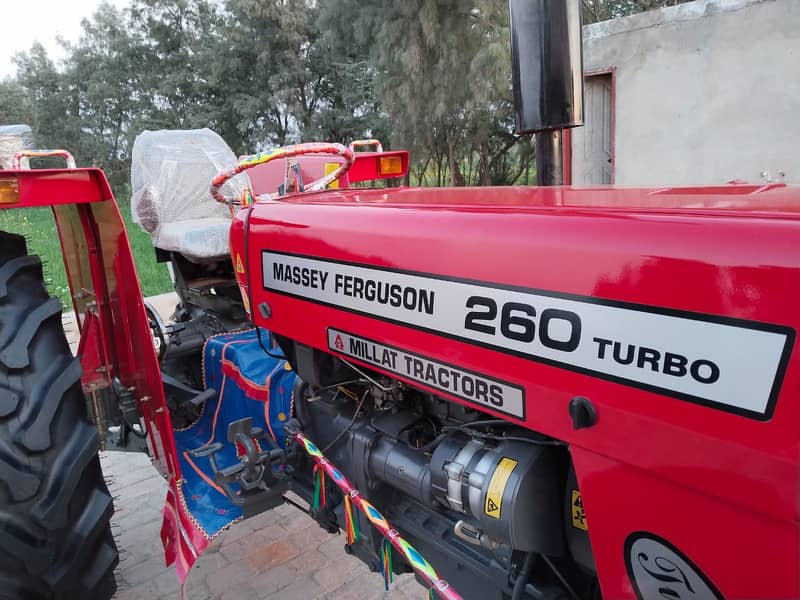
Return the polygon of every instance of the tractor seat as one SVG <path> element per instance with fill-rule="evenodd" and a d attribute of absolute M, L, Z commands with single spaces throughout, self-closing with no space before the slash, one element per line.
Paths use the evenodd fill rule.
<path fill-rule="evenodd" d="M 146 131 L 137 136 L 133 146 L 131 174 L 132 190 L 131 209 L 133 220 L 152 236 L 154 246 L 162 250 L 181 254 L 190 261 L 200 263 L 229 259 L 229 234 L 231 215 L 229 207 L 218 202 L 212 197 L 209 190 L 211 180 L 221 171 L 237 165 L 237 157 L 220 136 L 208 129 L 193 130 L 178 130 Z M 223 186 L 223 194 L 237 197 L 247 183 L 246 176 L 237 176 Z"/>
<path fill-rule="evenodd" d="M 158 242 L 157 247 L 163 250 L 180 253 L 192 262 L 203 262 L 229 256 L 229 234 L 231 223 L 231 218 L 200 218 L 161 224 L 158 231 Z"/>

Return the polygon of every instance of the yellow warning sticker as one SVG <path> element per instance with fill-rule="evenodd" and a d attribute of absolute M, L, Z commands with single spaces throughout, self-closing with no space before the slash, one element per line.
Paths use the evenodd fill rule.
<path fill-rule="evenodd" d="M 244 265 L 240 254 L 237 253 L 236 258 L 235 268 L 237 273 L 244 273 L 245 271 Z"/>
<path fill-rule="evenodd" d="M 490 517 L 499 519 L 501 515 L 502 501 L 504 493 L 508 480 L 514 469 L 517 465 L 518 461 L 503 456 L 495 469 L 490 481 L 487 492 L 485 502 L 485 514 Z"/>
<path fill-rule="evenodd" d="M 572 490 L 571 509 L 573 527 L 584 531 L 588 531 L 588 527 L 580 491 L 576 490 Z"/>
<path fill-rule="evenodd" d="M 336 171 L 340 166 L 340 164 L 336 162 L 325 163 L 324 168 L 324 175 L 328 175 Z M 328 189 L 339 189 L 339 183 L 338 179 L 328 185 Z"/>

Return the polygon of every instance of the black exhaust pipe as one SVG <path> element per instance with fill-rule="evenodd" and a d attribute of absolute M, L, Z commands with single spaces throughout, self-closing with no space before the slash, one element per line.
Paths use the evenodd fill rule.
<path fill-rule="evenodd" d="M 562 130 L 583 125 L 583 73 L 580 0 L 509 0 L 515 117 L 515 127 L 518 134 L 535 133 L 537 185 L 562 185 L 563 179 L 562 148 L 561 144 Z"/>

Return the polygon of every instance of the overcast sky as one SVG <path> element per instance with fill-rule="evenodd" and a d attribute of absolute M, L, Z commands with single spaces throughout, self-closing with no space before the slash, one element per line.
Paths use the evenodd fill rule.
<path fill-rule="evenodd" d="M 16 52 L 26 50 L 37 40 L 43 44 L 51 58 L 58 59 L 64 56 L 55 40 L 58 34 L 71 41 L 76 41 L 81 31 L 80 23 L 83 18 L 91 15 L 99 4 L 101 0 L 0 0 L 0 79 L 16 73 L 10 57 Z M 109 0 L 113 5 L 122 6 L 127 5 L 127 0 Z"/>

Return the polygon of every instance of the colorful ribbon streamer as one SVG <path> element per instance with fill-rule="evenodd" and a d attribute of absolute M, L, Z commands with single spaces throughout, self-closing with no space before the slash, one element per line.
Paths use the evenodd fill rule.
<path fill-rule="evenodd" d="M 344 494 L 345 512 L 345 524 L 347 544 L 352 546 L 359 538 L 360 534 L 357 516 L 354 514 L 351 500 L 349 494 Z"/>
<path fill-rule="evenodd" d="M 315 481 L 314 498 L 313 496 L 312 508 L 316 511 L 318 511 L 326 506 L 326 489 L 325 470 L 318 464 L 314 466 L 312 473 Z"/>
<path fill-rule="evenodd" d="M 393 580 L 392 549 L 392 547 L 388 539 L 384 539 L 382 547 L 382 572 L 384 579 L 384 585 L 385 591 L 389 591 L 389 587 Z"/>
<path fill-rule="evenodd" d="M 321 467 L 342 491 L 345 497 L 345 503 L 352 502 L 378 530 L 386 539 L 393 548 L 398 551 L 414 570 L 430 586 L 429 597 L 444 600 L 462 600 L 462 598 L 447 582 L 440 578 L 432 566 L 389 524 L 381 513 L 355 489 L 338 469 L 328 461 L 319 449 L 303 433 L 297 432 L 294 437 L 315 462 L 317 466 Z"/>

